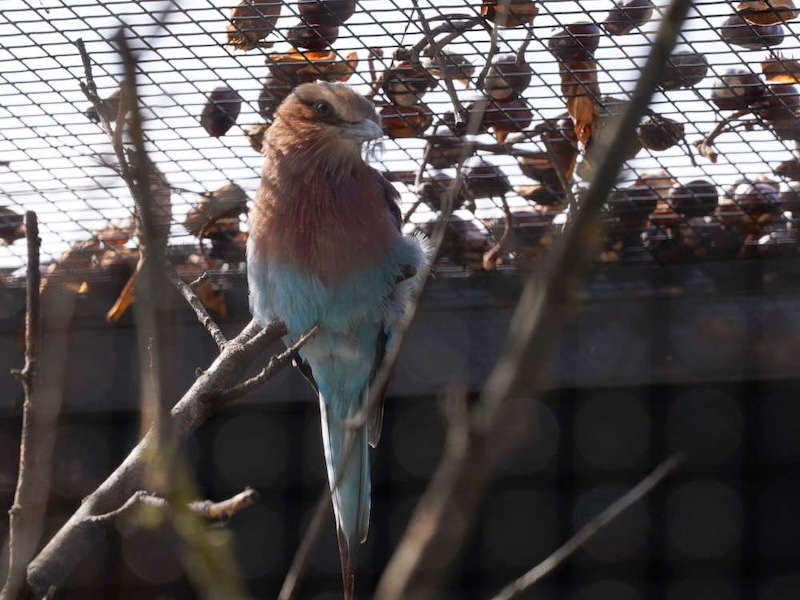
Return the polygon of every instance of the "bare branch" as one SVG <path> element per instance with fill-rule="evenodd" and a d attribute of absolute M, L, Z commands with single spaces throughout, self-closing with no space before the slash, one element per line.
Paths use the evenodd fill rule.
<path fill-rule="evenodd" d="M 449 74 L 442 49 L 436 46 L 436 43 L 427 20 L 417 0 L 412 0 L 412 4 L 417 12 L 422 27 L 429 46 L 433 51 L 443 80 L 454 110 L 454 116 L 456 125 L 461 125 L 464 121 L 464 109 L 458 97 L 453 83 L 452 78 Z"/>
<path fill-rule="evenodd" d="M 495 245 L 483 254 L 483 265 L 484 269 L 489 270 L 494 269 L 497 265 L 499 259 L 502 252 L 505 248 L 513 227 L 513 216 L 508 204 L 505 194 L 501 194 L 501 199 L 504 215 L 504 228 L 500 238 L 496 240 Z"/>
<path fill-rule="evenodd" d="M 79 38 L 75 43 L 82 60 L 86 82 L 80 81 L 81 89 L 95 110 L 103 128 L 112 140 L 112 148 L 119 166 L 120 174 L 124 179 L 130 176 L 128 163 L 121 140 L 115 135 L 115 131 L 122 128 L 112 126 L 106 105 L 97 93 L 97 89 L 94 82 L 90 56 L 86 50 L 83 40 Z M 120 98 L 118 112 L 115 118 L 118 126 L 124 119 L 125 103 Z"/>
<path fill-rule="evenodd" d="M 482 90 L 484 86 L 485 80 L 492 65 L 495 56 L 498 50 L 498 37 L 499 25 L 493 21 L 490 39 L 490 48 L 486 57 L 486 61 L 476 81 L 476 88 Z M 502 13 L 503 21 L 507 16 L 507 10 Z M 510 0 L 504 0 L 507 9 L 508 1 Z"/>
<path fill-rule="evenodd" d="M 600 530 L 645 496 L 680 465 L 681 459 L 677 456 L 672 456 L 661 463 L 647 476 L 585 525 L 546 559 L 505 587 L 490 600 L 509 600 L 532 586 L 557 567 L 584 545 Z"/>
<path fill-rule="evenodd" d="M 563 189 L 570 211 L 573 212 L 578 208 L 575 196 L 574 195 L 572 189 L 571 181 L 568 180 L 566 174 L 561 167 L 561 163 L 553 149 L 551 144 L 546 136 L 540 136 L 552 163 L 558 179 Z"/>
<path fill-rule="evenodd" d="M 26 388 L 26 397 L 30 395 L 32 382 L 36 372 L 38 356 L 38 346 L 40 331 L 40 282 L 41 278 L 39 253 L 41 242 L 39 235 L 37 214 L 32 211 L 26 211 L 25 216 L 26 239 L 27 245 L 26 295 L 25 340 L 25 361 L 23 369 L 17 374 Z"/>
<path fill-rule="evenodd" d="M 448 22 L 441 24 L 431 30 L 431 37 L 435 38 L 439 34 L 444 33 L 448 33 L 432 45 L 431 44 L 427 35 L 412 47 L 409 51 L 411 61 L 415 64 L 419 63 L 419 55 L 424 51 L 426 55 L 433 56 L 438 52 L 442 51 L 446 45 L 473 28 L 478 25 L 482 25 L 491 33 L 491 28 L 486 22 L 485 18 L 481 16 L 465 15 L 441 15 L 438 17 L 446 17 Z M 434 19 L 437 17 L 432 17 L 429 21 Z"/>
<path fill-rule="evenodd" d="M 216 520 L 226 520 L 230 518 L 235 514 L 246 508 L 255 504 L 258 500 L 258 493 L 249 487 L 229 499 L 217 502 L 213 502 L 209 500 L 192 502 L 189 507 L 195 513 L 206 518 Z"/>
<path fill-rule="evenodd" d="M 205 307 L 195 293 L 194 289 L 204 281 L 208 279 L 208 275 L 204 272 L 199 278 L 190 284 L 186 284 L 177 274 L 172 268 L 168 273 L 169 278 L 188 303 L 195 313 L 199 322 L 206 328 L 221 351 L 228 342 L 219 326 L 210 315 Z"/>
<path fill-rule="evenodd" d="M 297 355 L 299 351 L 317 332 L 319 327 L 314 325 L 293 344 L 278 356 L 272 356 L 268 364 L 256 375 L 244 381 L 225 391 L 221 395 L 223 401 L 227 403 L 244 395 L 256 387 L 262 384 L 269 379 L 281 368 L 287 364 Z"/>
<path fill-rule="evenodd" d="M 430 155 L 432 152 L 432 144 L 429 140 L 424 150 L 423 157 L 415 176 L 414 184 L 414 188 L 417 198 L 410 208 L 406 212 L 402 219 L 402 224 L 408 223 L 411 217 L 422 202 L 422 198 L 421 185 L 424 174 Z"/>
<path fill-rule="evenodd" d="M 33 560 L 28 568 L 28 582 L 33 591 L 41 597 L 51 587 L 61 584 L 97 541 L 102 532 L 85 535 L 86 517 L 115 510 L 127 501 L 132 494 L 143 487 L 146 457 L 154 447 L 154 434 L 151 429 L 112 474 L 91 494 L 86 497 L 78 509 Z M 172 409 L 170 415 L 172 433 L 178 441 L 183 440 L 213 414 L 226 405 L 219 392 L 235 384 L 248 366 L 286 333 L 285 325 L 277 320 L 264 328 L 253 319 L 237 337 L 229 341 L 221 353 L 197 379 Z"/>
<path fill-rule="evenodd" d="M 208 273 L 205 270 L 201 275 L 194 280 L 188 284 L 192 291 L 196 291 L 200 285 L 209 279 Z"/>
<path fill-rule="evenodd" d="M 250 488 L 246 488 L 245 490 L 226 500 L 215 502 L 209 500 L 195 501 L 188 504 L 186 508 L 197 516 L 212 520 L 223 521 L 229 519 L 235 514 L 255 504 L 258 499 L 258 493 Z M 86 516 L 85 521 L 92 524 L 116 524 L 121 520 L 129 518 L 131 514 L 143 507 L 153 508 L 163 512 L 167 515 L 172 512 L 172 508 L 167 500 L 148 491 L 140 490 L 133 493 L 129 499 L 120 507 L 112 511 L 98 515 Z"/>
<path fill-rule="evenodd" d="M 299 582 L 306 564 L 315 545 L 322 528 L 326 522 L 325 518 L 331 505 L 331 494 L 329 489 L 326 485 L 325 490 L 318 500 L 311 520 L 296 552 L 289 570 L 285 578 L 278 596 L 278 600 L 290 600 L 295 597 Z"/>
<path fill-rule="evenodd" d="M 39 251 L 41 243 L 39 236 L 37 215 L 29 210 L 25 215 L 27 250 L 25 341 L 25 361 L 22 369 L 13 373 L 20 379 L 24 390 L 23 420 L 21 436 L 18 475 L 13 505 L 9 511 L 8 575 L 0 596 L 4 600 L 15 599 L 25 584 L 25 569 L 33 556 L 41 534 L 42 522 L 47 503 L 48 486 L 46 481 L 50 474 L 51 452 L 38 453 L 40 444 L 48 445 L 43 436 L 51 432 L 43 431 L 34 425 L 40 408 L 35 393 L 34 382 L 36 378 L 40 329 L 40 282 Z"/>
<path fill-rule="evenodd" d="M 728 116 L 719 122 L 712 131 L 708 133 L 705 137 L 700 140 L 695 141 L 694 144 L 697 148 L 699 153 L 713 163 L 717 163 L 718 153 L 713 149 L 714 139 L 729 129 L 726 128 L 734 121 L 739 119 L 753 112 L 749 109 L 745 109 L 736 112 Z"/>
<path fill-rule="evenodd" d="M 528 24 L 526 27 L 526 36 L 523 42 L 518 49 L 516 53 L 515 61 L 517 65 L 521 65 L 525 63 L 525 54 L 534 34 L 534 30 L 532 24 Z"/>
<path fill-rule="evenodd" d="M 404 536 L 379 582 L 376 597 L 381 600 L 405 598 L 428 598 L 434 594 L 455 554 L 459 549 L 473 520 L 473 515 L 498 462 L 519 436 L 519 424 L 529 421 L 529 398 L 547 387 L 547 370 L 541 367 L 551 358 L 550 351 L 574 303 L 579 280 L 599 247 L 598 220 L 602 205 L 616 181 L 624 156 L 608 149 L 622 147 L 643 114 L 662 75 L 668 58 L 691 4 L 690 0 L 673 0 L 666 12 L 627 109 L 620 119 L 609 128 L 607 137 L 598 139 L 594 151 L 598 153 L 599 168 L 570 226 L 551 252 L 544 274 L 532 273 L 527 281 L 513 318 L 505 348 L 488 381 L 481 398 L 469 417 L 470 428 L 464 448 L 449 447 L 414 513 Z"/>
<path fill-rule="evenodd" d="M 68 575 L 74 565 L 100 541 L 104 538 L 109 527 L 119 525 L 134 515 L 143 507 L 162 511 L 165 517 L 172 517 L 175 508 L 168 501 L 149 492 L 138 490 L 130 493 L 127 498 L 120 506 L 106 512 L 94 512 L 82 510 L 84 506 L 69 520 L 69 545 L 63 549 L 67 554 L 45 554 L 47 547 L 37 559 L 47 557 L 47 563 L 34 562 L 29 573 L 29 580 L 37 582 L 33 587 L 36 597 L 42 597 Z M 219 502 L 204 501 L 192 502 L 185 508 L 197 518 L 217 520 L 224 520 L 255 503 L 258 494 L 249 488 L 229 499 Z"/>

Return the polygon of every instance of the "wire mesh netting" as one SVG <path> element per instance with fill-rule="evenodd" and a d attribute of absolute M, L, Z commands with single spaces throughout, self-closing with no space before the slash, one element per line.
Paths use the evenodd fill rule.
<path fill-rule="evenodd" d="M 505 24 L 495 1 L 418 2 L 437 40 L 447 39 L 443 66 L 428 46 L 424 25 L 412 0 L 337 0 L 328 3 L 344 21 L 314 11 L 318 1 L 178 1 L 4 0 L 0 22 L 0 284 L 19 285 L 27 255 L 20 218 L 25 209 L 38 212 L 48 273 L 75 271 L 74 290 L 138 261 L 134 207 L 100 118 L 80 88 L 86 74 L 75 41 L 83 39 L 110 117 L 124 68 L 112 38 L 121 29 L 138 56 L 139 96 L 149 156 L 163 177 L 156 181 L 169 223 L 168 250 L 183 276 L 232 274 L 241 289 L 249 203 L 258 187 L 263 158 L 257 147 L 279 101 L 301 80 L 342 80 L 377 102 L 387 137 L 366 152 L 401 194 L 407 231 L 428 230 L 456 173 L 465 137 L 476 141 L 438 268 L 448 274 L 446 298 L 465 297 L 460 313 L 444 302 L 425 315 L 406 398 L 388 404 L 384 438 L 376 461 L 370 546 L 360 555 L 359 590 L 372 590 L 445 446 L 445 424 L 422 372 L 426 362 L 455 380 L 495 354 L 511 308 L 494 288 L 481 303 L 462 284 L 485 288 L 487 279 L 454 277 L 490 269 L 512 269 L 543 257 L 592 175 L 591 146 L 635 87 L 667 2 L 630 1 L 618 12 L 610 1 L 513 2 Z M 687 304 L 655 303 L 638 314 L 626 288 L 601 297 L 601 308 L 578 326 L 568 368 L 596 374 L 536 403 L 536 433 L 501 469 L 496 487 L 485 503 L 451 589 L 457 598 L 485 597 L 536 563 L 668 453 L 686 452 L 686 466 L 662 493 L 633 508 L 534 592 L 536 598 L 785 600 L 798 594 L 796 539 L 800 533 L 794 499 L 800 494 L 797 380 L 763 381 L 794 367 L 795 347 L 776 332 L 794 319 L 793 296 L 776 306 L 774 288 L 741 289 L 745 276 Z M 718 260 L 778 259 L 798 252 L 794 217 L 800 213 L 796 79 L 799 20 L 788 2 L 773 0 L 771 9 L 758 2 L 695 2 L 665 79 L 627 149 L 627 165 L 603 213 L 607 240 L 599 261 L 621 265 Z M 326 484 L 316 403 L 304 403 L 298 382 L 278 383 L 250 406 L 237 406 L 199 431 L 197 480 L 216 498 L 252 485 L 261 490 L 263 502 L 233 524 L 243 575 L 264 598 L 274 595 L 283 580 L 318 491 Z M 122 328 L 95 328 L 90 320 L 65 357 L 72 375 L 56 450 L 53 511 L 61 523 L 132 445 L 139 431 L 135 340 Z M 108 588 L 171 585 L 181 576 L 176 558 L 130 537 L 121 542 L 119 574 L 108 542 L 81 564 L 73 597 L 112 596 Z M 307 597 L 337 597 L 341 586 L 333 522 L 310 568 Z M 197 365 L 206 364 L 205 333 L 192 322 L 191 334 L 171 336 L 165 354 L 174 354 L 189 386 Z M 486 129 L 471 137 L 458 124 L 442 67 L 449 73 L 466 121 L 478 114 Z M 16 456 L 18 423 L 5 421 L 0 444 L 7 456 Z M 230 322 L 247 318 L 243 292 L 231 301 Z M 12 502 L 12 476 L 0 476 L 0 489 Z M 763 350 L 782 370 L 764 370 Z M 506 213 L 512 213 L 511 235 L 504 240 Z M 668 371 L 678 383 L 654 385 Z M 700 360 L 711 346 L 718 363 Z M 613 381 L 615 369 L 637 377 Z M 4 349 L 18 343 L 14 329 Z M 493 55 L 499 66 L 484 70 Z"/>
<path fill-rule="evenodd" d="M 9 0 L 0 15 L 0 205 L 4 206 L 0 268 L 10 275 L 25 262 L 19 213 L 32 208 L 40 217 L 45 261 L 98 271 L 114 263 L 135 261 L 136 237 L 132 228 L 133 203 L 122 180 L 115 174 L 110 142 L 79 86 L 85 73 L 74 41 L 84 39 L 102 97 L 112 97 L 121 80 L 122 63 L 111 39 L 120 26 L 138 56 L 140 102 L 150 156 L 170 187 L 170 246 L 178 261 L 201 270 L 240 272 L 246 236 L 245 196 L 253 198 L 263 160 L 256 148 L 278 101 L 299 82 L 315 79 L 344 80 L 377 102 L 388 138 L 372 151 L 374 163 L 401 192 L 409 231 L 434 220 L 444 187 L 453 179 L 463 131 L 453 124 L 453 106 L 440 67 L 445 66 L 468 117 L 489 96 L 477 145 L 465 167 L 466 187 L 451 223 L 441 262 L 461 272 L 508 265 L 540 255 L 568 217 L 570 200 L 592 177 L 586 149 L 631 92 L 650 47 L 664 4 L 634 1 L 611 13 L 612 2 L 512 2 L 509 17 L 497 2 L 424 2 L 420 6 L 437 41 L 448 38 L 442 66 L 426 41 L 423 25 L 411 1 L 362 0 L 351 16 L 327 14 L 320 22 L 318 2 L 191 2 L 44 0 Z M 630 160 L 604 214 L 608 242 L 600 259 L 609 262 L 673 261 L 794 254 L 797 248 L 791 213 L 798 201 L 792 178 L 800 176 L 795 156 L 797 91 L 792 83 L 799 68 L 790 57 L 799 44 L 791 3 L 739 3 L 698 1 L 683 29 L 669 75 L 626 154 Z M 230 197 L 234 208 L 222 220 L 207 217 L 209 198 Z M 427 145 L 432 147 L 422 179 L 424 202 L 410 214 L 417 197 L 414 179 Z M 511 235 L 493 261 L 484 255 L 503 236 L 505 213 L 512 213 Z M 223 121 L 209 125 L 211 107 Z M 498 64 L 486 73 L 484 67 L 493 56 Z"/>

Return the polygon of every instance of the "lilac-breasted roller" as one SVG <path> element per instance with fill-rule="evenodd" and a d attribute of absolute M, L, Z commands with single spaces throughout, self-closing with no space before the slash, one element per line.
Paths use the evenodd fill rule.
<path fill-rule="evenodd" d="M 262 323 L 281 318 L 288 328 L 287 343 L 296 340 L 316 323 L 320 329 L 300 351 L 300 368 L 317 390 L 320 406 L 323 444 L 336 521 L 346 595 L 352 594 L 353 581 L 351 555 L 356 544 L 366 539 L 370 509 L 370 479 L 368 441 L 374 446 L 380 433 L 380 414 L 369 422 L 368 428 L 353 426 L 367 398 L 369 385 L 380 363 L 394 325 L 403 313 L 426 255 L 418 239 L 401 235 L 397 191 L 362 159 L 362 143 L 383 136 L 374 104 L 342 84 L 311 83 L 298 86 L 281 104 L 267 133 L 263 149 L 266 158 L 260 187 L 250 219 L 247 259 L 251 311 Z M 355 449 L 343 473 L 341 459 L 352 436 Z"/>

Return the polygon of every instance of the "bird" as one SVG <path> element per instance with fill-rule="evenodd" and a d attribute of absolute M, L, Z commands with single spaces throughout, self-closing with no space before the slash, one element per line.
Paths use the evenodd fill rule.
<path fill-rule="evenodd" d="M 359 426 L 371 382 L 383 358 L 393 330 L 406 309 L 428 260 L 425 240 L 421 236 L 402 235 L 398 191 L 363 160 L 362 144 L 384 136 L 374 104 L 343 84 L 322 82 L 301 84 L 280 104 L 265 138 L 262 177 L 249 218 L 247 269 L 251 312 L 263 325 L 280 318 L 288 330 L 284 343 L 293 343 L 315 325 L 316 333 L 300 349 L 296 365 L 312 385 L 319 399 L 323 447 L 337 530 L 345 598 L 352 598 L 354 586 L 353 555 L 358 544 L 366 540 L 370 511 L 369 445 L 378 445 L 382 407 L 369 417 L 367 426 Z M 354 445 L 348 462 L 342 463 L 348 444 Z"/>

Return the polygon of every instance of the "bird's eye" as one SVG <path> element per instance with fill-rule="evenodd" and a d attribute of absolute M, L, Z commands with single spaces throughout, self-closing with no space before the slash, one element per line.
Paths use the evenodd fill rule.
<path fill-rule="evenodd" d="M 331 114 L 332 110 L 331 106 L 325 102 L 319 102 L 314 105 L 315 112 L 321 116 L 328 116 Z"/>

